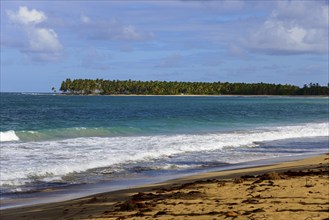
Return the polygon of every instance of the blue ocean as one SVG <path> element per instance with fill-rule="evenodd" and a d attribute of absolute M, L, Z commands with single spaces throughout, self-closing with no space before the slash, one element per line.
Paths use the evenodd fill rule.
<path fill-rule="evenodd" d="M 261 160 L 294 156 L 300 156 L 328 152 L 328 127 L 329 101 L 328 97 L 248 97 L 214 96 L 76 96 L 44 94 L 1 93 L 1 165 L 1 197 L 7 197 L 14 194 L 72 185 L 101 183 L 134 177 L 153 178 L 164 175 L 185 174 L 191 171 L 198 172 L 210 168 L 222 168 L 229 165 Z"/>

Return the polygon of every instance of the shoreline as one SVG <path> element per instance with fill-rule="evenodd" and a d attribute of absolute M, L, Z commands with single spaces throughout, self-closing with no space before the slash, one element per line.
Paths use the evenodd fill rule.
<path fill-rule="evenodd" d="M 64 202 L 70 200 L 78 199 L 103 193 L 107 193 L 134 188 L 138 188 L 147 185 L 161 184 L 175 180 L 179 180 L 183 178 L 196 177 L 200 175 L 209 173 L 249 169 L 253 168 L 270 166 L 281 163 L 290 162 L 321 155 L 327 152 L 313 152 L 300 155 L 292 155 L 288 156 L 272 157 L 224 165 L 215 167 L 206 167 L 202 169 L 195 169 L 185 170 L 181 172 L 176 172 L 164 175 L 158 176 L 151 175 L 151 176 L 140 175 L 123 178 L 115 179 L 108 181 L 86 184 L 75 184 L 58 187 L 53 187 L 31 191 L 13 193 L 3 197 L 0 197 L 0 211 L 3 210 L 15 208 L 21 208 L 30 206 L 34 206 L 53 203 Z"/>
<path fill-rule="evenodd" d="M 177 197 L 176 200 L 183 200 L 181 206 L 186 203 L 195 199 L 192 194 L 186 195 L 183 193 L 186 188 L 182 186 L 188 186 L 190 192 L 194 192 L 200 197 L 198 188 L 209 182 L 217 186 L 220 181 L 228 181 L 227 185 L 235 186 L 239 184 L 243 187 L 244 180 L 240 183 L 233 183 L 243 176 L 262 175 L 268 173 L 280 173 L 297 170 L 316 170 L 323 169 L 328 170 L 329 155 L 327 154 L 319 156 L 287 162 L 282 162 L 270 165 L 265 165 L 249 168 L 241 168 L 223 171 L 216 171 L 199 174 L 166 181 L 161 183 L 145 185 L 111 192 L 107 192 L 76 199 L 57 203 L 44 204 L 15 208 L 10 208 L 1 210 L 1 219 L 49 219 L 49 216 L 53 216 L 53 219 L 91 219 L 95 218 L 100 219 L 117 219 L 120 217 L 133 217 L 137 219 L 144 219 L 143 217 L 157 216 L 157 212 L 161 212 L 161 219 L 168 219 L 164 217 L 173 217 L 173 211 L 163 211 L 167 206 L 167 210 L 172 207 L 165 204 L 163 200 L 168 202 L 174 199 L 170 197 L 163 199 L 165 192 L 175 192 Z M 136 202 L 132 199 L 133 195 L 143 201 L 140 206 L 145 207 L 134 207 Z M 146 207 L 144 199 L 149 202 L 160 201 L 155 207 Z M 195 206 L 202 206 L 202 199 Z M 314 182 L 321 179 L 318 175 L 313 181 Z M 232 209 L 232 215 L 240 214 Z M 224 210 L 222 214 L 219 212 L 214 215 L 225 215 Z M 329 179 L 323 183 L 329 185 Z M 323 193 L 329 196 L 328 192 Z M 325 190 L 329 188 L 321 187 Z M 133 205 L 128 202 L 133 201 Z M 301 180 L 305 184 L 305 180 Z M 275 182 L 277 180 L 270 180 Z"/>
<path fill-rule="evenodd" d="M 60 96 L 79 96 L 94 97 L 94 96 L 98 97 L 102 96 L 125 97 L 288 97 L 315 98 L 317 97 L 322 98 L 329 98 L 329 96 L 327 95 L 246 95 L 240 94 L 242 95 L 236 94 L 231 94 L 219 95 L 221 94 L 215 95 L 203 95 L 193 94 L 163 95 L 155 95 L 135 94 L 85 94 L 77 94 L 57 93 L 51 93 L 49 94 Z"/>
<path fill-rule="evenodd" d="M 221 94 L 215 95 L 208 95 L 188 94 L 166 95 L 156 95 L 134 94 L 84 94 L 62 93 L 42 92 L 0 92 L 0 94 L 8 94 L 12 93 L 13 94 L 17 93 L 18 94 L 45 95 L 66 96 L 75 96 L 80 97 L 78 96 L 89 97 L 100 97 L 102 96 L 107 97 L 105 96 L 114 97 L 282 97 L 303 98 L 329 98 L 329 95 L 247 95 L 231 94 L 219 95 Z"/>

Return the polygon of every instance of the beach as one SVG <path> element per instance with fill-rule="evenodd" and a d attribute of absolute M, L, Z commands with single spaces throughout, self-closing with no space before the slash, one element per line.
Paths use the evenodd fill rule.
<path fill-rule="evenodd" d="M 265 220 L 329 220 L 329 137 L 328 22 L 329 0 L 308 1 L 278 0 L 257 1 L 231 0 L 109 1 L 1 1 L 1 8 L 0 153 L 0 220 L 52 220 L 153 219 L 178 220 L 182 219 Z"/>
<path fill-rule="evenodd" d="M 329 156 L 327 154 L 300 160 L 258 167 L 206 173 L 177 179 L 161 183 L 112 192 L 104 193 L 64 202 L 9 209 L 1 210 L 1 220 L 14 219 L 137 219 L 304 219 L 329 219 L 329 187 L 328 170 Z"/>

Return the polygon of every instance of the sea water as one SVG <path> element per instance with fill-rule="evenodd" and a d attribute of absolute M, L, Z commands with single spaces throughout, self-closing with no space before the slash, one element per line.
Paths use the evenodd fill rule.
<path fill-rule="evenodd" d="M 14 194 L 64 186 L 105 182 L 137 176 L 149 178 L 180 173 L 184 174 L 192 170 L 196 171 L 263 159 L 323 153 L 328 151 L 328 97 L 270 97 L 172 96 L 79 96 L 40 94 L 1 93 L 1 126 L 0 181 L 2 197 Z"/>

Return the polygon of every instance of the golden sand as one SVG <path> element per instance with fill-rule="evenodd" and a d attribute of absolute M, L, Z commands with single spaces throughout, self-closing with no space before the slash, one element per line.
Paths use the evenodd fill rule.
<path fill-rule="evenodd" d="M 113 192 L 105 193 L 65 202 L 27 207 L 1 210 L 1 220 L 32 219 L 95 219 L 99 220 L 104 219 L 193 219 L 197 220 L 208 219 L 216 219 L 259 220 L 263 219 L 284 220 L 329 220 L 329 189 L 328 166 L 329 159 L 328 155 L 315 157 L 297 161 L 262 167 L 208 173 L 170 181 L 164 183 Z"/>

